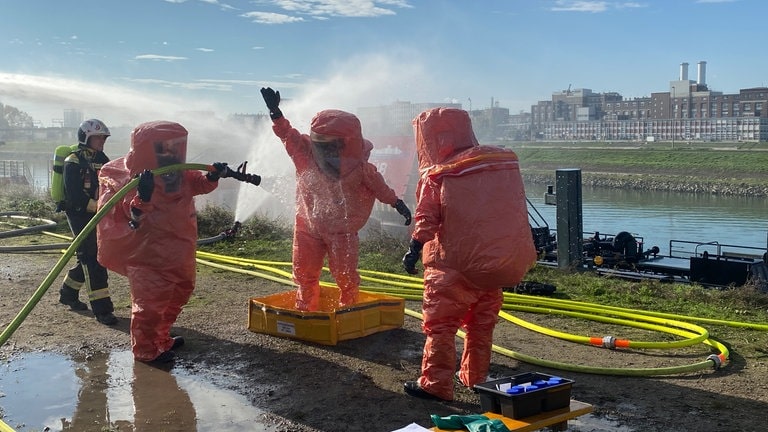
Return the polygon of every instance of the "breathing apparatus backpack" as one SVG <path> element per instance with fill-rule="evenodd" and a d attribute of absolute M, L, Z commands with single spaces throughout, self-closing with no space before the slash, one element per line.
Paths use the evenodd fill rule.
<path fill-rule="evenodd" d="M 65 197 L 63 171 L 65 160 L 69 155 L 78 150 L 78 144 L 73 145 L 64 145 L 56 147 L 54 154 L 53 165 L 51 176 L 51 189 L 50 187 L 51 196 L 56 206 L 55 211 L 58 212 L 64 210 Z"/>

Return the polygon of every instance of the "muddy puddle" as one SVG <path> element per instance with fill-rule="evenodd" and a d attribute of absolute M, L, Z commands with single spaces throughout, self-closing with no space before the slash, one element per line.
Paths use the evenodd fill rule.
<path fill-rule="evenodd" d="M 0 419 L 17 432 L 70 432 L 148 431 L 222 432 L 235 431 L 276 432 L 276 426 L 265 423 L 263 411 L 251 406 L 244 397 L 182 367 L 157 367 L 134 361 L 130 351 L 93 354 L 85 358 L 72 358 L 53 353 L 29 353 L 15 356 L 0 365 Z M 569 421 L 568 432 L 634 432 L 607 418 L 599 418 L 590 414 Z"/>
<path fill-rule="evenodd" d="M 241 395 L 216 386 L 209 380 L 177 366 L 164 369 L 133 361 L 130 351 L 91 355 L 87 358 L 75 359 L 52 353 L 34 353 L 15 356 L 0 365 L 0 418 L 17 432 L 48 431 L 175 431 L 221 432 L 246 430 L 270 432 L 276 430 L 263 422 L 263 411 L 255 408 Z"/>

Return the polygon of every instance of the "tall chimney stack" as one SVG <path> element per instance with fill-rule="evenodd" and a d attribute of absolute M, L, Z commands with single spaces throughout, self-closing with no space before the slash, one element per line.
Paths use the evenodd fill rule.
<path fill-rule="evenodd" d="M 701 85 L 706 85 L 706 61 L 699 61 L 698 64 L 698 84 Z"/>
<path fill-rule="evenodd" d="M 683 62 L 680 66 L 680 76 L 679 78 L 681 81 L 688 80 L 688 68 L 689 64 L 687 62 Z"/>

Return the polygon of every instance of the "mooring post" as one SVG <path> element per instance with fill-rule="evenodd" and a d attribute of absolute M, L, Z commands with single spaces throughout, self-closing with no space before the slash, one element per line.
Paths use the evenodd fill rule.
<path fill-rule="evenodd" d="M 581 169 L 557 169 L 556 174 L 556 189 L 557 205 L 556 209 L 557 229 L 557 249 L 558 269 L 573 269 L 581 267 L 582 262 L 583 242 L 582 195 Z"/>

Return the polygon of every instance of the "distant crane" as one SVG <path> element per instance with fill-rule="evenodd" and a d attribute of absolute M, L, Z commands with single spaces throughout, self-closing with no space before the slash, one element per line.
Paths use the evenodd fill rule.
<path fill-rule="evenodd" d="M 570 82 L 566 91 L 566 95 L 569 96 L 572 94 L 571 91 L 571 85 Z"/>

